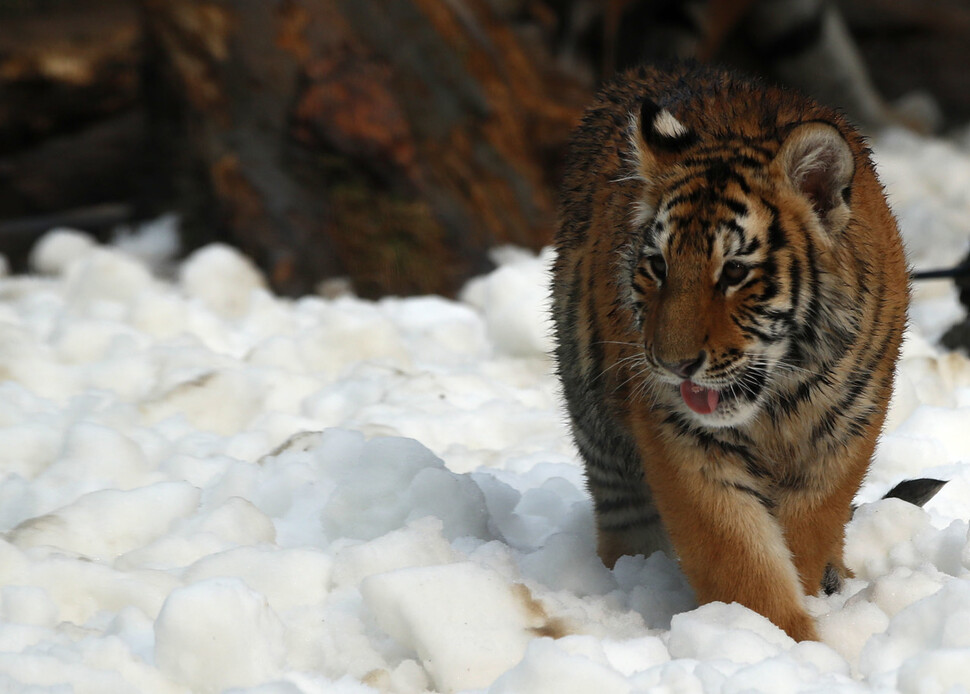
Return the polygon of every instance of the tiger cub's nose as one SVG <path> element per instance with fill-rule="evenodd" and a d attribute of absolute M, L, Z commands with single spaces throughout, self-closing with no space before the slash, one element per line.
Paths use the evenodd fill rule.
<path fill-rule="evenodd" d="M 670 372 L 679 377 L 685 379 L 689 379 L 700 367 L 703 363 L 706 357 L 706 351 L 701 351 L 695 358 L 674 362 L 668 362 L 660 360 L 661 365 Z"/>

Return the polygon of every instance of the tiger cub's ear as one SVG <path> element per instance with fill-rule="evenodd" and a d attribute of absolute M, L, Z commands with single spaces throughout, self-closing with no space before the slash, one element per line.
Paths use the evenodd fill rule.
<path fill-rule="evenodd" d="M 678 153 L 695 143 L 697 138 L 696 134 L 683 124 L 667 108 L 662 108 L 650 99 L 645 99 L 641 104 L 639 120 L 639 127 L 644 141 L 650 149 L 660 154 L 673 154 Z"/>
<path fill-rule="evenodd" d="M 697 141 L 697 134 L 680 121 L 667 108 L 662 108 L 647 97 L 641 104 L 639 112 L 632 117 L 631 138 L 639 176 L 649 183 L 656 173 L 672 163 L 677 156 Z"/>
<path fill-rule="evenodd" d="M 851 214 L 848 203 L 855 164 L 853 154 L 841 132 L 831 124 L 819 122 L 809 122 L 795 127 L 784 141 L 775 159 L 775 163 L 795 189 L 807 198 L 826 230 L 835 233 L 842 231 L 848 223 Z"/>

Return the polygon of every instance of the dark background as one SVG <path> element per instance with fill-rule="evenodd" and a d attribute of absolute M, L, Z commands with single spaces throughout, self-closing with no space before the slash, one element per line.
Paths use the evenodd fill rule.
<path fill-rule="evenodd" d="M 324 277 L 348 277 L 359 295 L 454 293 L 470 275 L 489 269 L 488 248 L 506 242 L 537 249 L 551 240 L 559 162 L 566 136 L 600 81 L 639 53 L 641 31 L 665 3 L 633 0 L 117 0 L 0 0 L 0 251 L 21 271 L 31 244 L 51 225 L 73 225 L 105 238 L 116 225 L 176 210 L 181 214 L 184 252 L 217 239 L 240 247 L 261 265 L 276 290 L 294 295 L 312 291 Z M 930 94 L 940 107 L 942 133 L 970 121 L 970 4 L 962 0 L 844 0 L 838 4 L 879 91 L 889 102 L 916 89 Z M 721 62 L 734 60 L 745 37 L 736 31 L 714 58 Z"/>

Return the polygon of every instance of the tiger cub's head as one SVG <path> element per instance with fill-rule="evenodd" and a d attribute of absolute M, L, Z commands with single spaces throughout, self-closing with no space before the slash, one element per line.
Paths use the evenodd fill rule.
<path fill-rule="evenodd" d="M 630 254 L 630 299 L 644 346 L 645 372 L 652 391 L 699 424 L 713 427 L 734 426 L 752 419 L 779 389 L 851 331 L 853 307 L 840 308 L 831 283 L 839 239 L 851 220 L 851 185 L 855 168 L 853 153 L 839 129 L 830 123 L 815 121 L 792 124 L 768 136 L 743 136 L 733 132 L 719 132 L 715 124 L 690 127 L 672 113 L 648 100 L 631 120 L 630 139 L 634 176 L 643 186 L 631 212 L 637 236 Z"/>

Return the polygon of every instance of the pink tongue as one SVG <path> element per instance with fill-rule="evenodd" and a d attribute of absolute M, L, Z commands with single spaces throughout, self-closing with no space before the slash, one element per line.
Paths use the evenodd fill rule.
<path fill-rule="evenodd" d="M 706 415 L 712 413 L 717 407 L 719 400 L 719 395 L 718 391 L 705 388 L 694 383 L 688 380 L 681 382 L 680 391 L 684 401 L 690 409 L 697 413 Z"/>

